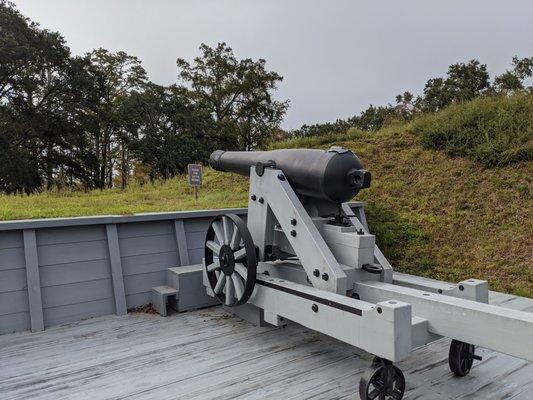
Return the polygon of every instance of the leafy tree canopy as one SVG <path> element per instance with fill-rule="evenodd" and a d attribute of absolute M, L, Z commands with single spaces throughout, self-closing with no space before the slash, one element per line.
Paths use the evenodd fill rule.
<path fill-rule="evenodd" d="M 266 61 L 262 59 L 255 60 L 249 59 L 237 60 L 231 48 L 224 43 L 220 43 L 214 48 L 204 44 L 200 46 L 201 55 L 195 58 L 193 64 L 178 57 L 177 62 L 180 78 L 191 87 L 193 97 L 198 104 L 204 104 L 214 116 L 216 121 L 233 125 L 238 133 L 238 141 L 240 149 L 247 150 L 262 146 L 269 138 L 269 134 L 280 124 L 288 106 L 288 102 L 274 100 L 272 92 L 276 89 L 277 84 L 283 79 L 278 73 L 266 70 Z"/>

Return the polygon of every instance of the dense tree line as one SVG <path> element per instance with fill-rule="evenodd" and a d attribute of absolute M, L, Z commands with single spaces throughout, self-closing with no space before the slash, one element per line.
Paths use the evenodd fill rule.
<path fill-rule="evenodd" d="M 73 56 L 60 34 L 42 28 L 25 17 L 8 1 L 0 0 L 0 193 L 30 193 L 44 189 L 70 187 L 88 189 L 126 186 L 132 177 L 139 180 L 169 178 L 184 171 L 189 162 L 205 161 L 214 148 L 248 150 L 265 147 L 269 141 L 294 136 L 313 136 L 347 131 L 351 127 L 371 131 L 391 123 L 411 121 L 416 114 L 433 113 L 451 105 L 481 96 L 531 90 L 524 82 L 532 76 L 533 58 L 513 59 L 511 69 L 491 80 L 485 66 L 476 60 L 451 65 L 445 76 L 428 80 L 421 95 L 416 97 L 408 91 L 397 96 L 394 103 L 383 106 L 371 106 L 351 118 L 323 124 L 307 125 L 288 133 L 279 128 L 289 102 L 275 100 L 272 96 L 283 77 L 267 69 L 265 60 L 237 59 L 230 47 L 223 42 L 214 47 L 200 45 L 200 55 L 191 62 L 177 58 L 177 84 L 163 86 L 150 82 L 140 60 L 121 51 L 114 53 L 101 48 L 80 56 Z"/>
<path fill-rule="evenodd" d="M 395 103 L 376 107 L 371 105 L 359 114 L 345 120 L 339 119 L 332 123 L 324 123 L 304 126 L 289 133 L 295 136 L 313 136 L 334 133 L 346 132 L 349 128 L 354 127 L 364 130 L 376 130 L 386 125 L 396 122 L 410 122 L 415 115 L 423 113 L 434 113 L 452 104 L 468 101 L 483 95 L 487 96 L 512 93 L 518 91 L 532 91 L 532 86 L 526 86 L 527 79 L 532 77 L 533 63 L 533 57 L 520 59 L 516 56 L 512 60 L 512 68 L 504 73 L 495 77 L 492 83 L 487 70 L 487 66 L 476 60 L 472 60 L 467 63 L 457 63 L 449 66 L 446 77 L 431 78 L 426 82 L 422 95 L 415 97 L 411 92 L 407 91 L 396 96 Z"/>
<path fill-rule="evenodd" d="M 222 42 L 213 48 L 206 45 L 200 46 L 200 55 L 192 63 L 177 58 L 177 72 L 180 82 L 166 87 L 150 82 L 139 59 L 123 52 L 112 53 L 104 49 L 96 49 L 82 56 L 73 56 L 60 34 L 42 28 L 22 15 L 10 2 L 0 0 L 0 192 L 15 193 L 30 193 L 45 188 L 73 186 L 87 189 L 126 186 L 133 175 L 144 179 L 169 178 L 184 171 L 188 163 L 205 160 L 214 148 L 223 148 L 249 150 L 263 145 L 278 128 L 288 104 L 274 100 L 272 94 L 283 77 L 266 69 L 265 60 L 236 59 L 230 47 Z"/>

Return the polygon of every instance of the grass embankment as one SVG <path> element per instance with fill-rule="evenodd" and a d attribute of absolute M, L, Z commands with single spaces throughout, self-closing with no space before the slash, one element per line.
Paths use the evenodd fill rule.
<path fill-rule="evenodd" d="M 424 147 L 439 150 L 444 150 L 447 154 L 455 156 L 466 156 L 489 167 L 501 166 L 523 161 L 533 161 L 533 93 L 518 93 L 508 96 L 490 96 L 477 98 L 469 102 L 451 105 L 439 113 L 423 115 L 415 119 L 408 129 L 420 136 Z"/>
<path fill-rule="evenodd" d="M 472 277 L 489 280 L 491 289 L 533 298 L 533 199 L 532 192 L 533 162 L 524 161 L 498 168 L 487 168 L 481 164 L 465 158 L 454 157 L 424 148 L 419 135 L 408 132 L 410 126 L 389 127 L 375 134 L 350 133 L 351 140 L 343 140 L 343 135 L 331 135 L 329 145 L 342 145 L 355 150 L 373 176 L 372 187 L 360 193 L 358 198 L 368 201 L 367 212 L 371 231 L 376 235 L 378 244 L 398 271 L 406 272 L 454 282 Z M 284 147 L 322 147 L 322 138 L 306 138 L 284 142 Z"/>
<path fill-rule="evenodd" d="M 29 196 L 0 195 L 0 220 L 26 219 L 99 215 L 122 215 L 136 213 L 238 207 L 247 206 L 247 180 L 243 177 L 231 174 L 220 174 L 206 167 L 204 171 L 204 186 L 199 189 L 199 199 L 195 201 L 193 193 L 185 177 L 180 177 L 167 181 L 141 185 L 134 183 L 124 190 L 117 189 L 95 190 L 86 193 L 78 191 L 50 191 Z"/>
<path fill-rule="evenodd" d="M 359 198 L 368 201 L 367 211 L 371 230 L 377 237 L 380 246 L 397 270 L 450 281 L 457 281 L 471 277 L 488 278 L 492 289 L 533 297 L 533 267 L 530 262 L 533 249 L 533 231 L 531 181 L 533 174 L 533 162 L 523 162 L 510 166 L 490 169 L 465 158 L 452 158 L 441 152 L 424 149 L 418 137 L 410 133 L 400 133 L 391 128 L 376 134 L 357 135 L 348 140 L 336 140 L 320 147 L 327 147 L 333 144 L 343 145 L 357 152 L 373 175 L 372 187 L 360 194 Z M 233 174 L 223 174 L 206 169 L 204 186 L 200 190 L 199 201 L 195 201 L 184 177 L 163 183 L 132 187 L 124 191 L 116 190 L 95 191 L 88 193 L 49 193 L 28 197 L 6 196 L 0 197 L 0 214 L 2 219 L 12 219 L 104 214 L 126 214 L 140 212 L 245 206 L 247 201 L 247 179 Z M 293 143 L 285 143 L 289 148 Z"/>

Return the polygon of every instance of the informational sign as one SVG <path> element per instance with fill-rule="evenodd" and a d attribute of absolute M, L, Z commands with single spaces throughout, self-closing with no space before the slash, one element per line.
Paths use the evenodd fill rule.
<path fill-rule="evenodd" d="M 198 187 L 202 185 L 202 165 L 198 164 L 188 164 L 188 177 L 189 185 L 193 187 L 195 199 L 197 200 L 198 198 Z"/>
<path fill-rule="evenodd" d="M 202 184 L 202 165 L 198 164 L 188 164 L 188 175 L 189 185 L 192 186 L 201 186 Z"/>

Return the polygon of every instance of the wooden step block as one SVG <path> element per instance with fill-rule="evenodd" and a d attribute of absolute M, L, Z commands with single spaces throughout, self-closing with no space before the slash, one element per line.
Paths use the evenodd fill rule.
<path fill-rule="evenodd" d="M 184 266 L 169 268 L 167 272 L 167 284 L 175 288 L 179 291 L 177 296 L 169 299 L 169 306 L 179 312 L 202 308 L 219 304 L 217 299 L 207 295 L 206 288 L 204 285 L 203 278 L 204 269 L 202 264 Z"/>
<path fill-rule="evenodd" d="M 168 286 L 158 286 L 152 288 L 151 293 L 151 302 L 156 311 L 162 316 L 167 317 L 167 303 L 170 298 L 175 298 L 178 293 L 178 290 L 172 287 Z"/>

